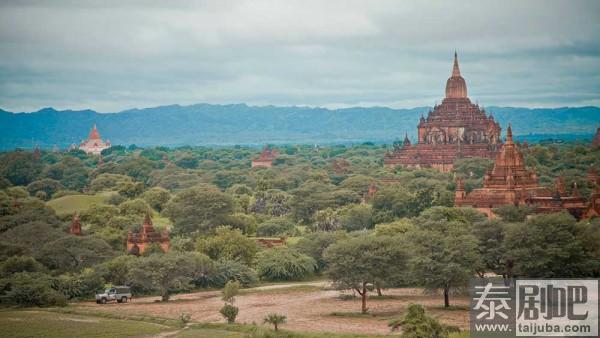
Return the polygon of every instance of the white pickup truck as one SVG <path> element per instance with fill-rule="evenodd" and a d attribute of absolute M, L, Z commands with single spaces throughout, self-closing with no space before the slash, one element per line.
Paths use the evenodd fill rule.
<path fill-rule="evenodd" d="M 95 295 L 96 303 L 101 304 L 105 304 L 109 301 L 115 301 L 115 300 L 119 303 L 125 303 L 132 298 L 131 288 L 127 286 L 116 286 L 105 290 L 104 293 L 97 294 Z"/>

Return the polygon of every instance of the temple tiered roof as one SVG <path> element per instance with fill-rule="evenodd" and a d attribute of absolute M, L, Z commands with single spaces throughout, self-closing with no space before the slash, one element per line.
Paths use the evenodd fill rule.
<path fill-rule="evenodd" d="M 169 250 L 170 242 L 168 231 L 157 232 L 154 228 L 150 215 L 147 213 L 142 224 L 142 228 L 140 232 L 135 232 L 129 231 L 127 239 L 127 249 L 130 254 L 138 255 L 143 253 L 147 248 L 150 245 L 154 243 L 158 244 L 165 253 Z"/>
<path fill-rule="evenodd" d="M 79 148 L 80 149 L 87 153 L 98 155 L 102 152 L 102 150 L 106 149 L 111 147 L 110 141 L 108 139 L 105 141 L 102 140 L 99 132 L 95 124 L 94 124 L 88 136 L 88 140 L 84 140 L 80 143 Z"/>
<path fill-rule="evenodd" d="M 472 103 L 467 96 L 466 82 L 461 75 L 458 62 L 457 54 L 455 53 L 452 75 L 446 82 L 446 95 L 441 104 L 435 106 L 433 110 L 429 112 L 427 118 L 421 117 L 418 127 L 418 141 L 413 146 L 406 136 L 403 146 L 385 155 L 384 162 L 385 166 L 394 166 L 399 165 L 408 167 L 421 168 L 431 167 L 446 171 L 451 171 L 455 158 L 468 157 L 477 157 L 494 158 L 495 152 L 499 149 L 501 128 L 492 115 L 486 115 L 485 110 Z"/>
<path fill-rule="evenodd" d="M 279 154 L 280 153 L 276 150 L 272 149 L 267 145 L 263 148 L 263 150 L 259 156 L 259 157 L 252 160 L 252 167 L 272 167 L 272 162 L 276 159 Z"/>
<path fill-rule="evenodd" d="M 564 178 L 557 179 L 554 189 L 545 188 L 538 184 L 538 178 L 535 170 L 528 170 L 525 166 L 523 156 L 518 146 L 513 142 L 512 131 L 510 124 L 507 130 L 506 141 L 497 155 L 492 171 L 485 174 L 483 182 L 484 187 L 474 190 L 467 194 L 461 179 L 457 179 L 457 186 L 455 196 L 455 205 L 459 207 L 473 207 L 485 213 L 490 217 L 494 217 L 492 209 L 506 205 L 522 206 L 526 205 L 532 207 L 537 213 L 549 213 L 567 210 L 577 218 L 583 217 L 588 205 L 586 199 L 580 196 L 575 184 L 570 195 L 566 193 Z"/>

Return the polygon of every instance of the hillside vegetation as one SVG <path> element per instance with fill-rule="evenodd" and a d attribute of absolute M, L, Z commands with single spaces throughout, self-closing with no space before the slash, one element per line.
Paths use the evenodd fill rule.
<path fill-rule="evenodd" d="M 12 149 L 16 147 L 30 148 L 37 144 L 44 148 L 60 147 L 65 148 L 86 138 L 92 125 L 96 122 L 102 136 L 110 139 L 113 144 L 153 146 L 210 145 L 233 145 L 237 144 L 254 145 L 267 143 L 282 144 L 324 144 L 374 142 L 390 143 L 395 139 L 403 137 L 406 131 L 415 140 L 419 118 L 427 113 L 430 108 L 420 107 L 409 109 L 393 109 L 385 107 L 353 108 L 331 110 L 322 108 L 231 105 L 198 104 L 189 106 L 176 105 L 123 111 L 118 113 L 102 114 L 91 110 L 77 111 L 57 111 L 49 107 L 36 112 L 16 114 L 0 111 L 0 149 Z M 541 109 L 499 107 L 486 107 L 486 111 L 493 114 L 504 128 L 510 122 L 516 135 L 527 136 L 529 141 L 556 136 L 590 139 L 600 121 L 600 109 L 595 107 Z"/>

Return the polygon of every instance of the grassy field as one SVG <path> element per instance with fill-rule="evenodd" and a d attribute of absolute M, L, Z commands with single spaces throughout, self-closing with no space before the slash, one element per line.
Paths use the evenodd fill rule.
<path fill-rule="evenodd" d="M 82 212 L 88 209 L 95 204 L 99 205 L 106 204 L 107 200 L 117 192 L 101 192 L 94 195 L 79 194 L 73 195 L 69 195 L 61 197 L 48 201 L 46 205 L 54 209 L 59 216 L 72 215 L 75 211 Z M 162 217 L 155 211 L 152 217 L 154 225 L 162 226 L 170 228 L 172 224 L 168 218 Z"/>
<path fill-rule="evenodd" d="M 373 338 L 385 336 L 303 332 L 297 332 L 283 329 L 276 333 L 268 326 L 214 323 L 193 323 L 183 328 L 179 327 L 173 321 L 169 321 L 168 325 L 157 324 L 156 321 L 164 321 L 160 318 L 142 317 L 146 320 L 134 319 L 120 319 L 108 317 L 102 313 L 71 313 L 66 307 L 65 309 L 33 310 L 12 310 L 0 311 L 0 336 L 8 338 L 19 337 L 148 337 L 226 337 L 319 338 L 329 337 L 336 338 Z M 469 337 L 468 331 L 450 335 L 450 338 L 465 338 Z"/>
<path fill-rule="evenodd" d="M 175 328 L 148 322 L 105 318 L 93 316 L 86 316 L 62 313 L 56 313 L 38 310 L 21 310 L 19 311 L 0 311 L 0 336 L 5 337 L 98 337 L 135 337 L 155 335 L 161 332 L 176 330 Z"/>
<path fill-rule="evenodd" d="M 94 204 L 104 204 L 107 200 L 115 192 L 104 192 L 93 195 L 80 194 L 74 195 L 69 195 L 61 197 L 48 201 L 47 205 L 55 210 L 55 212 L 59 215 L 71 214 L 76 211 L 80 212 L 88 209 Z"/>

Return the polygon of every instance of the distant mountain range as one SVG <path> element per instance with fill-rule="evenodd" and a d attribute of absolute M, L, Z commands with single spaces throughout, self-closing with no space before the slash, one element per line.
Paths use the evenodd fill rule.
<path fill-rule="evenodd" d="M 416 127 L 421 114 L 426 116 L 430 108 L 393 109 L 384 107 L 333 109 L 301 107 L 249 106 L 242 104 L 223 105 L 197 104 L 188 106 L 172 105 L 152 108 L 128 110 L 117 113 L 99 113 L 92 110 L 74 111 L 70 110 L 60 111 L 48 108 L 29 113 L 12 113 L 0 109 L 0 149 L 30 148 L 37 144 L 42 148 L 67 147 L 73 143 L 77 144 L 87 136 L 92 125 L 96 123 L 103 138 L 109 138 L 112 144 L 149 146 L 214 145 L 260 145 L 265 143 L 276 144 L 345 144 L 366 142 L 389 143 L 398 138 L 403 138 L 406 131 L 414 141 L 417 132 Z M 486 107 L 486 111 L 491 112 L 505 130 L 508 123 L 512 123 L 514 134 L 531 142 L 544 138 L 579 139 L 591 139 L 600 121 L 600 107 L 588 107 L 540 109 L 502 107 Z"/>

